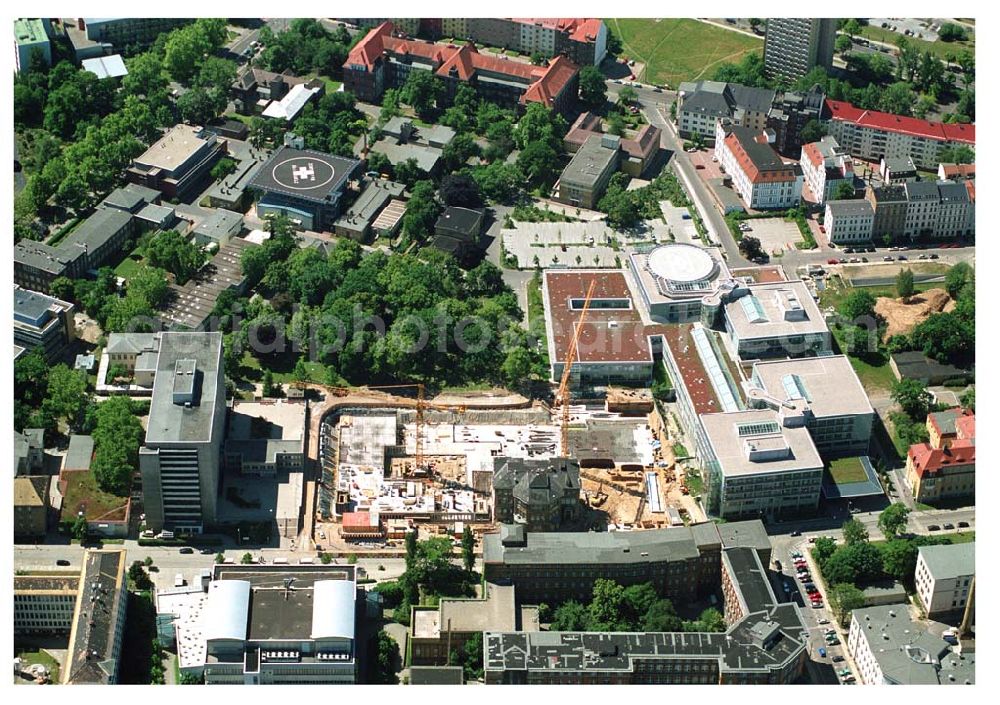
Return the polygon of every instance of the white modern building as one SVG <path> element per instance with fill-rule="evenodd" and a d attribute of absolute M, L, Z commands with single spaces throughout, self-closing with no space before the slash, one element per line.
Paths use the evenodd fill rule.
<path fill-rule="evenodd" d="M 726 334 L 724 338 L 732 356 L 745 360 L 776 357 L 798 357 L 831 351 L 831 335 L 822 314 L 805 284 L 799 280 L 782 282 L 750 284 L 745 295 L 733 297 L 724 304 L 723 314 Z"/>
<path fill-rule="evenodd" d="M 946 615 L 953 616 L 960 615 L 964 610 L 969 597 L 972 580 L 975 576 L 975 542 L 958 544 L 926 546 L 919 547 L 915 574 L 916 593 L 928 616 L 933 619 Z"/>
<path fill-rule="evenodd" d="M 848 358 L 843 355 L 782 360 L 761 361 L 754 363 L 750 382 L 746 385 L 748 406 L 771 409 L 785 415 L 801 415 L 819 452 L 837 454 L 867 454 L 874 417 L 874 409 Z"/>
<path fill-rule="evenodd" d="M 797 206 L 801 199 L 803 176 L 801 166 L 792 162 L 786 163 L 772 146 L 775 136 L 773 130 L 757 131 L 750 128 L 737 126 L 728 120 L 720 120 L 716 122 L 715 143 L 716 156 L 727 174 L 731 176 L 733 189 L 737 192 L 748 208 L 757 210 L 786 209 Z"/>
<path fill-rule="evenodd" d="M 870 242 L 873 236 L 875 213 L 870 202 L 866 200 L 827 200 L 824 218 L 824 226 L 827 236 L 832 243 L 849 245 L 857 243 Z"/>
<path fill-rule="evenodd" d="M 971 685 L 975 683 L 975 655 L 950 646 L 941 636 L 935 636 L 924 624 L 913 620 L 905 603 L 872 607 L 853 611 L 848 636 L 847 649 L 857 668 L 860 683 L 866 685 Z"/>

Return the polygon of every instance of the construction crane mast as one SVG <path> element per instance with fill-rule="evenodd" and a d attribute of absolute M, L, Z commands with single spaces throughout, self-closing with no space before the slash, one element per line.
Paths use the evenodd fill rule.
<path fill-rule="evenodd" d="M 554 403 L 561 406 L 560 452 L 562 457 L 569 457 L 569 383 L 572 367 L 576 359 L 580 335 L 590 304 L 596 283 L 596 278 L 590 282 L 581 312 L 568 347 L 560 384 Z"/>

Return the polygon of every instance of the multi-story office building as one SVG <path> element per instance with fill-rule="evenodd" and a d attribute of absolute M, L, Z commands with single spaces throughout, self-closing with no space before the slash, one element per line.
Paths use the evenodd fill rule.
<path fill-rule="evenodd" d="M 88 270 L 86 249 L 78 245 L 70 246 L 51 246 L 41 242 L 29 240 L 21 240 L 14 245 L 14 283 L 24 288 L 47 293 L 53 280 L 63 276 L 72 279 L 78 278 Z"/>
<path fill-rule="evenodd" d="M 767 127 L 768 116 L 776 95 L 774 90 L 749 87 L 738 84 L 710 81 L 682 82 L 678 88 L 678 105 L 676 119 L 681 138 L 690 139 L 700 136 L 709 141 L 716 139 L 716 123 L 721 119 L 760 133 Z"/>
<path fill-rule="evenodd" d="M 824 228 L 831 243 L 848 245 L 865 242 L 869 242 L 873 239 L 875 212 L 870 202 L 866 200 L 832 200 L 827 202 L 824 217 Z"/>
<path fill-rule="evenodd" d="M 805 424 L 804 414 L 766 409 L 757 409 L 737 412 L 702 414 L 699 420 L 704 431 L 705 445 L 699 452 L 708 485 L 706 503 L 709 513 L 720 518 L 759 517 L 769 520 L 814 510 L 818 503 L 823 477 L 823 462 Z"/>
<path fill-rule="evenodd" d="M 766 20 L 764 51 L 764 68 L 768 77 L 786 79 L 793 82 L 807 74 L 812 68 L 819 66 L 829 70 L 832 66 L 837 20 L 828 18 L 770 18 Z"/>
<path fill-rule="evenodd" d="M 896 604 L 859 609 L 852 612 L 847 644 L 847 648 L 857 668 L 860 683 L 867 685 L 926 685 L 975 684 L 975 654 L 954 648 L 940 636 L 929 631 L 925 622 L 917 622 L 910 617 L 907 604 Z"/>
<path fill-rule="evenodd" d="M 838 187 L 845 183 L 853 187 L 854 181 L 853 161 L 848 153 L 839 146 L 834 138 L 826 134 L 820 141 L 803 145 L 801 151 L 800 163 L 805 182 L 812 194 L 816 203 L 820 205 L 833 198 Z"/>
<path fill-rule="evenodd" d="M 206 684 L 354 684 L 357 677 L 357 652 L 356 613 L 358 598 L 354 566 L 299 565 L 295 566 L 267 565 L 230 566 L 216 564 L 199 619 L 176 631 L 181 671 L 187 673 L 203 673 Z"/>
<path fill-rule="evenodd" d="M 499 533 L 487 534 L 484 538 L 484 574 L 487 581 L 502 585 L 513 585 L 517 590 L 518 600 L 524 604 L 557 603 L 570 599 L 586 602 L 590 600 L 594 582 L 600 578 L 611 579 L 625 585 L 651 582 L 660 594 L 673 600 L 693 600 L 718 586 L 720 553 L 724 547 L 742 546 L 754 549 L 766 564 L 770 559 L 770 544 L 760 521 L 747 521 L 718 526 L 712 523 L 683 527 L 631 532 L 589 532 L 553 533 L 525 532 L 522 525 L 502 525 Z"/>
<path fill-rule="evenodd" d="M 620 162 L 620 138 L 614 135 L 591 135 L 576 152 L 560 176 L 557 200 L 570 205 L 589 209 L 593 209 L 602 197 L 612 176 L 618 169 Z"/>
<path fill-rule="evenodd" d="M 68 635 L 72 629 L 74 613 L 80 584 L 80 576 L 53 574 L 39 572 L 20 575 L 15 575 L 13 601 L 15 634 L 51 634 Z"/>
<path fill-rule="evenodd" d="M 728 627 L 725 633 L 612 633 L 488 631 L 484 637 L 485 682 L 492 684 L 777 684 L 794 682 L 802 673 L 807 656 L 807 633 L 798 608 L 793 602 L 779 604 L 770 587 L 765 564 L 755 551 L 744 548 L 727 548 L 716 559 L 720 564 Z"/>
<path fill-rule="evenodd" d="M 28 350 L 40 348 L 47 361 L 55 361 L 75 338 L 74 317 L 74 308 L 73 304 L 15 286 L 14 295 L 14 343 Z"/>
<path fill-rule="evenodd" d="M 522 524 L 528 532 L 557 531 L 565 523 L 578 519 L 581 513 L 579 467 L 579 461 L 568 458 L 556 458 L 549 460 L 540 460 L 497 456 L 494 460 L 493 485 L 494 520 L 506 524 Z"/>
<path fill-rule="evenodd" d="M 866 189 L 865 198 L 873 207 L 873 219 L 872 232 L 873 238 L 881 244 L 887 237 L 891 239 L 903 233 L 905 229 L 907 206 L 906 191 L 900 186 L 884 186 Z"/>
<path fill-rule="evenodd" d="M 180 532 L 200 532 L 215 521 L 219 484 L 222 440 L 225 428 L 226 401 L 222 358 L 222 332 L 159 332 L 159 342 L 148 423 L 144 445 L 138 451 L 147 526 L 155 531 L 165 528 Z"/>
<path fill-rule="evenodd" d="M 160 191 L 168 198 L 184 198 L 203 180 L 219 157 L 228 152 L 227 142 L 215 133 L 198 126 L 179 124 L 169 130 L 143 154 L 136 158 L 126 172 L 126 178 L 129 182 Z"/>
<path fill-rule="evenodd" d="M 723 338 L 732 356 L 747 360 L 775 357 L 797 357 L 831 351 L 831 336 L 823 316 L 805 284 L 800 281 L 751 284 L 726 299 L 722 306 L 722 312 L 726 334 Z"/>
<path fill-rule="evenodd" d="M 855 157 L 877 162 L 884 158 L 910 157 L 918 169 L 935 170 L 940 162 L 940 154 L 943 149 L 963 146 L 975 148 L 975 124 L 969 124 L 936 122 L 857 108 L 849 103 L 827 99 L 825 103 L 824 117 L 829 133 Z"/>
<path fill-rule="evenodd" d="M 453 96 L 459 82 L 472 85 L 481 96 L 491 101 L 517 109 L 523 109 L 527 104 L 535 102 L 564 113 L 576 102 L 579 67 L 566 56 L 558 55 L 543 66 L 535 66 L 521 62 L 504 60 L 495 55 L 478 52 L 474 45 L 467 44 L 460 47 L 403 39 L 393 36 L 393 24 L 386 22 L 371 30 L 351 51 L 343 67 L 345 89 L 367 102 L 380 102 L 385 89 L 403 86 L 411 70 L 429 70 L 444 80 L 448 96 Z"/>
<path fill-rule="evenodd" d="M 917 595 L 929 619 L 939 620 L 943 617 L 955 617 L 965 612 L 975 574 L 975 542 L 961 544 L 925 546 L 919 546 L 914 579 Z"/>
<path fill-rule="evenodd" d="M 80 18 L 77 27 L 86 31 L 87 40 L 108 46 L 108 54 L 112 46 L 124 51 L 126 47 L 137 48 L 150 45 L 161 35 L 194 20 L 184 18 L 128 17 L 126 18 Z"/>
<path fill-rule="evenodd" d="M 846 356 L 840 355 L 783 360 L 763 361 L 754 363 L 747 393 L 748 407 L 768 408 L 786 413 L 801 413 L 816 449 L 824 455 L 846 455 L 867 454 L 872 431 L 874 412 L 866 393 Z"/>
<path fill-rule="evenodd" d="M 75 684 L 113 685 L 117 683 L 119 664 L 128 600 L 126 573 L 126 551 L 122 549 L 86 550 L 80 576 L 67 653 L 62 672 L 62 684 Z"/>
<path fill-rule="evenodd" d="M 731 177 L 733 188 L 739 195 L 748 208 L 764 210 L 769 209 L 787 209 L 798 205 L 801 199 L 803 176 L 801 167 L 797 164 L 784 162 L 772 146 L 774 136 L 773 132 L 760 132 L 749 128 L 737 126 L 727 120 L 718 120 L 716 127 L 716 154 L 720 164 Z"/>
<path fill-rule="evenodd" d="M 49 39 L 48 28 L 49 19 L 35 19 L 16 19 L 14 23 L 15 55 L 15 73 L 29 70 L 32 55 L 37 53 L 47 66 L 52 64 L 51 44 Z"/>

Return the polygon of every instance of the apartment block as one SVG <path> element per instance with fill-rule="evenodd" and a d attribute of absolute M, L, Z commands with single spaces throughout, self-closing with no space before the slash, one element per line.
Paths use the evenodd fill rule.
<path fill-rule="evenodd" d="M 793 82 L 807 74 L 812 68 L 819 66 L 828 69 L 832 67 L 837 20 L 828 18 L 768 18 L 765 27 L 764 58 L 765 73 L 772 78 L 783 78 Z"/>
<path fill-rule="evenodd" d="M 41 474 L 44 466 L 44 429 L 39 428 L 29 429 L 25 428 L 23 432 L 14 431 L 14 476 Z"/>
<path fill-rule="evenodd" d="M 469 41 L 484 45 L 512 50 L 525 54 L 540 54 L 547 59 L 563 53 L 579 65 L 600 65 L 607 53 L 608 29 L 602 20 L 593 18 L 442 18 L 441 34 L 457 41 Z"/>
<path fill-rule="evenodd" d="M 677 123 L 681 137 L 689 139 L 699 136 L 709 141 L 716 139 L 716 122 L 721 119 L 756 132 L 762 132 L 768 125 L 768 117 L 777 94 L 773 90 L 749 87 L 738 84 L 710 81 L 682 82 L 678 87 Z"/>
<path fill-rule="evenodd" d="M 907 453 L 906 478 L 917 502 L 933 503 L 939 501 L 975 497 L 976 444 L 975 439 L 975 415 L 952 411 L 932 415 L 928 420 L 928 427 L 933 434 L 932 438 L 934 442 L 911 445 Z M 954 437 L 950 432 L 954 427 Z"/>
<path fill-rule="evenodd" d="M 823 221 L 827 236 L 832 243 L 848 245 L 865 242 L 869 242 L 873 239 L 875 215 L 875 211 L 867 200 L 832 200 L 827 202 Z"/>
<path fill-rule="evenodd" d="M 911 158 L 917 168 L 925 170 L 936 170 L 940 161 L 940 153 L 943 149 L 962 146 L 975 148 L 975 125 L 969 124 L 936 122 L 857 108 L 849 103 L 827 99 L 825 103 L 824 117 L 829 133 L 855 157 L 877 162 L 884 158 Z"/>
<path fill-rule="evenodd" d="M 215 133 L 198 126 L 179 124 L 171 128 L 143 154 L 136 158 L 126 172 L 126 178 L 129 182 L 160 191 L 166 198 L 184 198 L 206 176 L 218 158 L 228 152 L 227 142 Z"/>
<path fill-rule="evenodd" d="M 51 362 L 57 360 L 75 338 L 74 315 L 75 308 L 73 304 L 56 299 L 37 292 L 23 289 L 15 285 L 14 294 L 14 343 L 28 350 L 40 348 L 46 360 Z"/>
<path fill-rule="evenodd" d="M 802 168 L 797 164 L 784 162 L 772 146 L 774 138 L 773 132 L 758 132 L 750 128 L 737 126 L 726 120 L 719 120 L 716 126 L 716 154 L 720 164 L 731 177 L 733 189 L 737 192 L 748 208 L 761 210 L 774 209 L 787 209 L 798 205 L 801 198 L 803 179 Z"/>
<path fill-rule="evenodd" d="M 801 151 L 800 164 L 805 182 L 816 201 L 820 205 L 833 198 L 836 191 L 841 184 L 847 184 L 853 187 L 854 181 L 853 161 L 849 153 L 842 149 L 835 139 L 826 134 L 820 141 L 803 145 Z"/>
<path fill-rule="evenodd" d="M 907 604 L 896 604 L 859 609 L 852 612 L 847 644 L 847 648 L 857 668 L 860 683 L 866 685 L 942 685 L 961 684 L 970 685 L 975 683 L 975 653 L 967 653 L 953 647 L 939 635 L 932 634 L 924 623 L 915 621 L 909 613 Z"/>
<path fill-rule="evenodd" d="M 215 522 L 223 435 L 226 409 L 224 376 L 222 362 L 222 332 L 165 332 L 157 334 L 159 339 L 148 424 L 144 443 L 138 454 L 147 526 L 152 530 L 170 529 L 174 531 L 199 533 Z"/>
<path fill-rule="evenodd" d="M 13 489 L 14 536 L 18 539 L 33 541 L 44 539 L 48 526 L 48 518 L 50 511 L 49 498 L 50 476 L 32 476 L 24 475 L 14 477 Z"/>
<path fill-rule="evenodd" d="M 789 91 L 777 93 L 767 114 L 765 127 L 775 131 L 775 147 L 782 155 L 794 157 L 798 156 L 803 146 L 801 131 L 809 121 L 817 121 L 821 119 L 824 106 L 825 95 L 818 85 L 815 85 L 805 92 Z"/>
<path fill-rule="evenodd" d="M 975 576 L 975 542 L 958 544 L 927 546 L 919 546 L 914 579 L 917 595 L 928 618 L 940 621 L 943 618 L 954 618 L 964 613 Z"/>
<path fill-rule="evenodd" d="M 881 244 L 887 237 L 891 239 L 904 232 L 906 224 L 907 201 L 905 189 L 900 186 L 884 186 L 880 187 L 871 187 L 866 190 L 865 199 L 871 204 L 873 211 L 872 236 Z"/>

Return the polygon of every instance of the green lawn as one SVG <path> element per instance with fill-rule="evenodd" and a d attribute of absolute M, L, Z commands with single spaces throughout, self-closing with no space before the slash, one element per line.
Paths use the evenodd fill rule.
<path fill-rule="evenodd" d="M 929 41 L 912 37 L 906 37 L 910 45 L 922 52 L 928 50 L 943 60 L 946 54 L 958 54 L 966 49 L 974 53 L 975 49 L 974 34 L 972 41 L 955 42 Z M 895 46 L 898 39 L 904 35 L 890 30 L 870 25 L 862 28 L 862 35 L 869 39 L 886 43 Z"/>
<path fill-rule="evenodd" d="M 26 669 L 35 664 L 40 664 L 46 667 L 49 673 L 49 678 L 51 683 L 59 683 L 60 679 L 59 675 L 60 669 L 58 661 L 43 649 L 33 650 L 29 648 L 17 649 L 15 655 L 22 659 L 22 668 Z"/>
<path fill-rule="evenodd" d="M 943 536 L 951 541 L 949 543 L 956 544 L 974 542 L 976 538 L 976 535 L 974 531 L 968 531 L 966 532 L 961 532 L 946 534 Z"/>
<path fill-rule="evenodd" d="M 62 521 L 72 522 L 81 507 L 86 507 L 85 516 L 90 520 L 101 518 L 108 520 L 123 520 L 125 516 L 124 508 L 127 502 L 127 498 L 121 497 L 102 491 L 98 486 L 92 471 L 77 471 L 63 474 L 68 483 L 63 501 Z"/>
<path fill-rule="evenodd" d="M 841 485 L 867 481 L 867 476 L 859 458 L 855 457 L 835 459 L 829 463 L 827 469 L 836 484 Z"/>
<path fill-rule="evenodd" d="M 673 89 L 681 81 L 709 79 L 719 65 L 725 63 L 738 63 L 747 53 L 763 51 L 763 40 L 692 19 L 612 18 L 605 20 L 611 32 L 618 37 L 622 45 L 622 57 L 645 63 L 645 70 L 639 78 L 645 82 L 657 84 L 668 83 Z"/>
<path fill-rule="evenodd" d="M 133 276 L 144 266 L 144 257 L 134 252 L 120 262 L 114 271 L 116 276 L 129 280 Z"/>
<path fill-rule="evenodd" d="M 313 79 L 318 78 L 325 84 L 326 93 L 333 93 L 338 91 L 343 83 L 331 79 L 324 75 L 320 75 L 314 72 L 305 75 L 305 78 Z"/>

